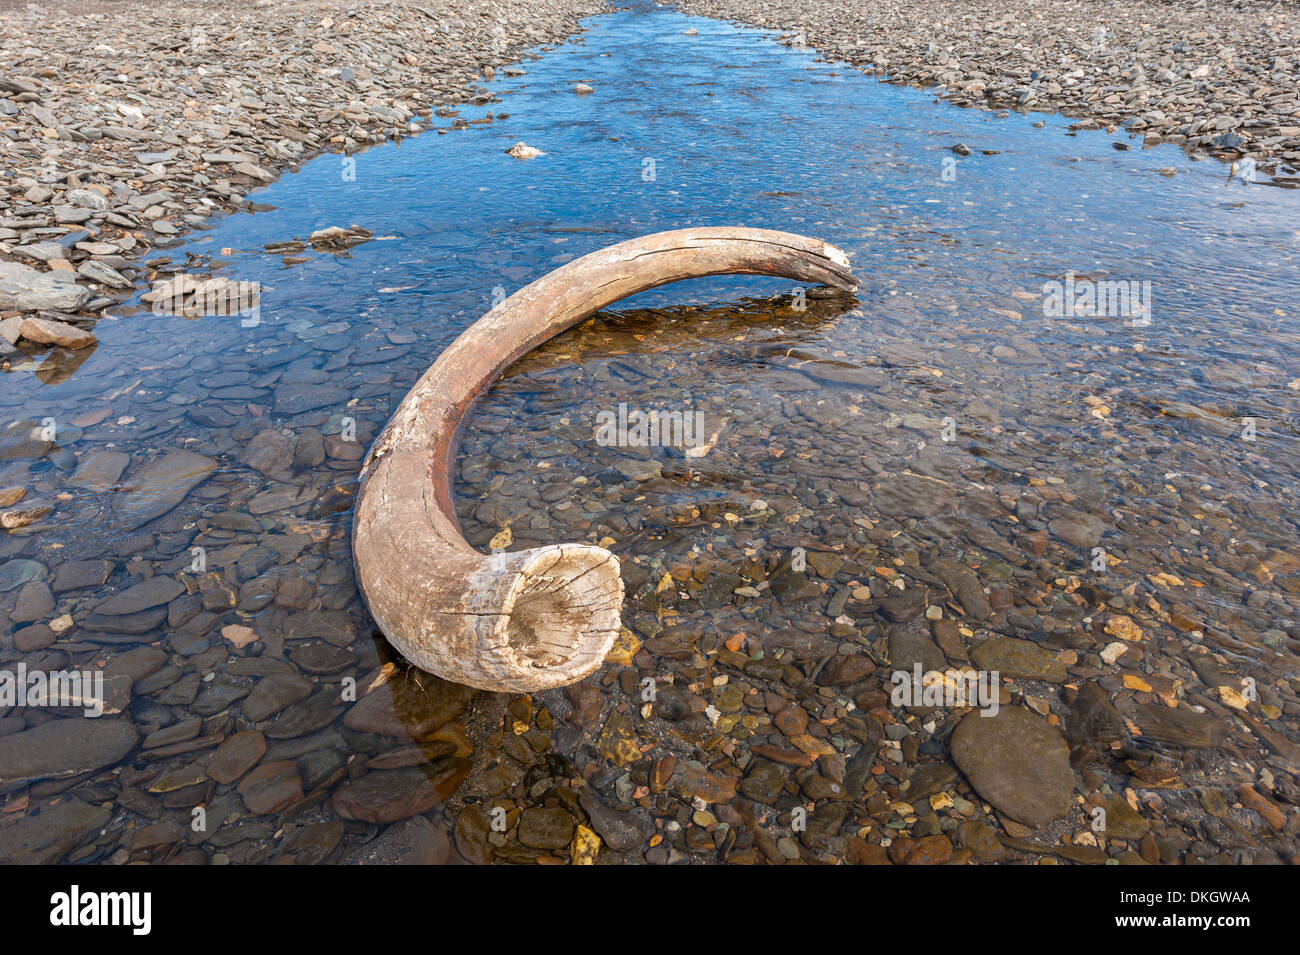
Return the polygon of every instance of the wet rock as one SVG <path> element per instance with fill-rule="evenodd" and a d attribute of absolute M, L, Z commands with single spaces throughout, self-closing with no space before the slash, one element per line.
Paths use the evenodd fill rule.
<path fill-rule="evenodd" d="M 261 678 L 241 704 L 241 711 L 245 718 L 252 722 L 262 722 L 294 703 L 306 699 L 311 693 L 314 685 L 309 678 L 297 675 L 274 675 Z"/>
<path fill-rule="evenodd" d="M 22 337 L 34 343 L 56 345 L 73 350 L 85 348 L 95 344 L 97 340 L 94 334 L 69 324 L 49 319 L 32 317 L 25 319 L 20 329 Z"/>
<path fill-rule="evenodd" d="M 359 779 L 345 783 L 333 794 L 334 809 L 344 818 L 382 824 L 388 823 L 424 812 L 449 798 L 466 778 L 471 768 L 469 760 L 448 758 L 427 767 L 368 772 Z"/>
<path fill-rule="evenodd" d="M 249 730 L 236 733 L 227 738 L 214 752 L 207 766 L 207 774 L 218 783 L 234 783 L 260 760 L 267 750 L 267 743 L 262 733 L 256 730 Z"/>
<path fill-rule="evenodd" d="M 1037 827 L 1064 815 L 1069 807 L 1074 787 L 1074 775 L 1070 768 L 1066 743 L 1057 730 L 1028 710 L 1020 707 L 1002 707 L 995 717 L 986 717 L 977 711 L 966 716 L 953 732 L 950 745 L 953 759 L 979 794 L 1001 812 L 1026 826 Z"/>
<path fill-rule="evenodd" d="M 958 781 L 958 771 L 949 763 L 945 761 L 925 764 L 917 768 L 909 778 L 907 787 L 904 791 L 907 799 L 914 804 L 920 800 L 928 800 L 930 796 L 952 789 Z"/>
<path fill-rule="evenodd" d="M 446 829 L 421 816 L 412 816 L 388 828 L 377 838 L 353 850 L 343 859 L 344 863 L 362 865 L 439 865 L 456 864 L 460 862 L 452 846 Z"/>
<path fill-rule="evenodd" d="M 237 788 L 249 812 L 255 815 L 263 815 L 278 812 L 301 800 L 303 793 L 297 762 L 285 760 L 262 764 L 247 775 Z"/>
<path fill-rule="evenodd" d="M 951 859 L 953 852 L 953 845 L 946 836 L 937 834 L 914 839 L 906 836 L 899 836 L 893 841 L 888 850 L 890 859 L 895 865 L 940 865 L 946 863 Z"/>
<path fill-rule="evenodd" d="M 1223 722 L 1209 713 L 1197 713 L 1189 709 L 1168 707 L 1159 703 L 1136 705 L 1134 720 L 1141 731 L 1141 742 L 1159 747 L 1169 747 L 1177 749 L 1217 746 L 1223 743 L 1227 735 L 1227 729 Z"/>
<path fill-rule="evenodd" d="M 343 720 L 345 726 L 354 730 L 407 740 L 418 740 L 426 738 L 439 728 L 457 717 L 465 708 L 473 694 L 472 689 L 421 673 L 418 678 L 408 675 L 397 677 L 367 694 L 349 708 Z"/>
<path fill-rule="evenodd" d="M 528 848 L 553 850 L 566 848 L 572 840 L 576 828 L 574 818 L 562 808 L 525 808 L 521 814 L 518 829 L 518 840 Z"/>
<path fill-rule="evenodd" d="M 111 615 L 93 613 L 80 622 L 82 629 L 96 632 L 141 635 L 160 627 L 167 617 L 167 607 L 161 606 L 133 614 Z"/>
<path fill-rule="evenodd" d="M 912 672 L 916 664 L 920 663 L 922 672 L 941 671 L 946 668 L 946 661 L 943 654 L 923 630 L 913 627 L 899 627 L 891 630 L 888 635 L 888 647 L 890 664 L 894 671 L 903 671 Z"/>
<path fill-rule="evenodd" d="M 773 578 L 770 585 L 773 596 L 784 604 L 793 604 L 820 596 L 821 592 L 820 586 L 817 581 L 801 573 L 787 572 Z"/>
<path fill-rule="evenodd" d="M 133 850 L 149 849 L 174 844 L 183 838 L 186 830 L 177 823 L 171 820 L 162 820 L 142 827 L 135 831 L 130 843 Z"/>
<path fill-rule="evenodd" d="M 269 477 L 273 478 L 288 471 L 293 463 L 293 442 L 283 433 L 274 429 L 264 429 L 251 437 L 242 452 L 241 459 L 250 467 Z"/>
<path fill-rule="evenodd" d="M 112 817 L 112 809 L 108 806 L 93 806 L 71 797 L 52 805 L 44 805 L 0 823 L 0 865 L 41 865 L 59 863 L 75 848 L 92 837 L 95 833 L 107 825 Z"/>
<path fill-rule="evenodd" d="M 1005 850 L 993 829 L 983 822 L 976 820 L 969 820 L 961 824 L 960 829 L 962 843 L 971 853 L 977 862 L 984 863 L 996 862 L 1005 856 Z"/>
<path fill-rule="evenodd" d="M 997 671 L 1003 678 L 1038 680 L 1056 683 L 1064 682 L 1068 676 L 1068 669 L 1056 654 L 1027 640 L 1005 637 L 993 637 L 971 650 L 970 655 L 972 660 L 981 671 Z"/>
<path fill-rule="evenodd" d="M 47 573 L 45 566 L 36 561 L 19 558 L 15 558 L 0 564 L 0 593 L 5 593 L 19 588 L 31 581 L 39 578 L 43 579 Z"/>
<path fill-rule="evenodd" d="M 313 644 L 296 647 L 290 651 L 290 659 L 301 669 L 309 674 L 330 675 L 338 673 L 354 665 L 358 658 L 350 651 L 325 644 Z"/>
<path fill-rule="evenodd" d="M 21 653 L 29 653 L 46 648 L 56 642 L 57 636 L 47 625 L 38 623 L 30 626 L 17 629 L 14 634 L 14 648 Z"/>
<path fill-rule="evenodd" d="M 19 592 L 14 609 L 9 615 L 14 622 L 32 622 L 48 618 L 52 613 L 55 607 L 54 597 L 49 587 L 44 581 L 34 580 L 24 585 Z"/>
<path fill-rule="evenodd" d="M 841 687 L 855 684 L 871 675 L 875 670 L 875 666 L 869 657 L 861 654 L 836 654 L 823 669 L 817 681 L 819 685 Z M 799 735 L 786 733 L 786 735 Z"/>
<path fill-rule="evenodd" d="M 149 749 L 171 746 L 175 744 L 188 741 L 197 737 L 202 726 L 202 719 L 194 719 L 182 720 L 160 729 L 146 736 L 142 744 L 142 748 Z"/>
<path fill-rule="evenodd" d="M 973 569 L 960 561 L 952 560 L 940 560 L 933 563 L 934 571 L 954 595 L 968 615 L 975 620 L 986 620 L 992 612 L 988 598 L 984 593 L 978 576 Z"/>
<path fill-rule="evenodd" d="M 296 639 L 317 638 L 322 639 L 337 647 L 346 647 L 353 643 L 356 637 L 356 625 L 347 613 L 321 610 L 294 614 L 286 620 L 283 631 L 286 639 Z"/>
<path fill-rule="evenodd" d="M 1072 758 L 1077 766 L 1089 761 L 1114 742 L 1122 740 L 1128 735 L 1123 718 L 1110 702 L 1105 692 L 1096 681 L 1087 681 L 1080 688 L 1066 722 L 1067 735 L 1072 751 Z"/>
<path fill-rule="evenodd" d="M 324 862 L 329 858 L 341 841 L 344 833 L 344 824 L 338 820 L 329 820 L 296 829 L 285 838 L 274 860 L 275 864 L 314 865 Z"/>
<path fill-rule="evenodd" d="M 371 759 L 367 765 L 372 769 L 398 769 L 430 763 L 455 753 L 457 746 L 444 740 L 435 740 L 426 742 L 406 745 L 397 749 L 389 750 Z"/>
<path fill-rule="evenodd" d="M 61 778 L 95 770 L 117 763 L 136 748 L 139 738 L 134 726 L 125 720 L 101 718 L 95 719 L 68 718 L 52 720 L 20 733 L 0 737 L 0 784 L 20 783 L 46 778 Z"/>
<path fill-rule="evenodd" d="M 531 159 L 546 155 L 545 153 L 522 142 L 518 142 L 513 146 L 506 150 L 506 154 L 516 159 L 525 160 Z"/>
<path fill-rule="evenodd" d="M 719 773 L 711 773 L 701 763 L 691 760 L 678 763 L 670 778 L 671 786 L 686 799 L 691 800 L 698 798 L 708 803 L 729 803 L 736 795 L 738 781 L 735 777 Z"/>
<path fill-rule="evenodd" d="M 462 857 L 472 864 L 485 864 L 493 860 L 494 848 L 489 840 L 491 820 L 484 807 L 477 805 L 468 805 L 462 809 L 457 818 L 454 833 L 456 847 Z"/>
<path fill-rule="evenodd" d="M 154 647 L 140 647 L 114 656 L 104 667 L 106 679 L 118 676 L 124 676 L 135 684 L 159 671 L 168 660 L 168 655 L 164 650 Z"/>
<path fill-rule="evenodd" d="M 321 690 L 307 699 L 288 707 L 261 729 L 269 739 L 289 739 L 307 735 L 323 728 L 334 722 L 338 714 L 334 707 L 339 697 L 337 688 Z"/>
<path fill-rule="evenodd" d="M 298 761 L 304 789 L 311 790 L 332 779 L 347 764 L 347 757 L 337 749 L 327 748 L 314 750 L 301 756 Z"/>
<path fill-rule="evenodd" d="M 910 588 L 900 592 L 894 592 L 890 595 L 880 600 L 878 606 L 880 611 L 887 619 L 896 623 L 904 623 L 914 620 L 921 615 L 927 604 L 927 594 L 919 588 Z"/>
<path fill-rule="evenodd" d="M 66 482 L 72 486 L 79 487 L 97 493 L 104 493 L 116 485 L 130 460 L 130 456 L 124 452 L 106 451 L 97 451 L 90 453 L 79 459 L 76 471 Z"/>
<path fill-rule="evenodd" d="M 113 508 L 119 530 L 134 530 L 170 511 L 196 486 L 204 481 L 218 466 L 213 459 L 193 452 L 173 450 L 146 464 L 130 476 L 125 483 L 126 490 L 115 497 Z"/>
<path fill-rule="evenodd" d="M 740 783 L 740 789 L 746 797 L 758 803 L 771 804 L 775 802 L 785 785 L 789 770 L 777 763 L 763 759 L 756 759 Z"/>
<path fill-rule="evenodd" d="M 601 838 L 607 847 L 618 852 L 633 850 L 643 845 L 653 832 L 653 826 L 646 810 L 639 808 L 628 811 L 620 811 L 608 806 L 590 794 L 580 797 L 581 806 L 590 818 L 592 828 Z"/>
<path fill-rule="evenodd" d="M 1106 813 L 1104 834 L 1107 838 L 1131 840 L 1142 838 L 1150 829 L 1150 823 L 1135 810 L 1122 795 L 1113 794 L 1105 800 L 1104 808 Z"/>
<path fill-rule="evenodd" d="M 124 616 L 138 613 L 167 603 L 185 592 L 185 586 L 175 578 L 157 575 L 106 600 L 94 607 L 96 614 L 111 616 Z"/>
<path fill-rule="evenodd" d="M 15 309 L 26 312 L 48 311 L 65 312 L 75 312 L 87 302 L 90 294 L 89 290 L 76 284 L 75 279 L 68 274 L 56 271 L 42 272 L 16 262 L 0 260 L 0 311 Z"/>
<path fill-rule="evenodd" d="M 307 468 L 316 467 L 325 461 L 325 455 L 322 433 L 316 428 L 306 428 L 299 436 L 295 445 L 293 460 L 294 466 L 298 468 Z"/>
<path fill-rule="evenodd" d="M 46 436 L 46 431 L 37 422 L 22 420 L 7 423 L 0 431 L 0 461 L 18 460 L 43 457 L 54 445 L 53 439 Z"/>
<path fill-rule="evenodd" d="M 281 415 L 294 415 L 325 407 L 344 407 L 353 395 L 342 389 L 318 385 L 282 385 L 276 389 L 274 408 L 275 413 Z"/>
<path fill-rule="evenodd" d="M 52 591 L 57 594 L 71 591 L 102 586 L 107 580 L 112 571 L 114 564 L 106 560 L 90 560 L 86 561 L 73 561 L 60 565 L 56 573 Z"/>
<path fill-rule="evenodd" d="M 951 485 L 941 480 L 910 473 L 901 473 L 889 477 L 873 489 L 872 504 L 879 513 L 896 518 L 930 518 L 950 510 L 956 502 L 956 493 Z"/>
<path fill-rule="evenodd" d="M 338 252 L 366 242 L 373 236 L 373 232 L 353 224 L 348 228 L 333 226 L 314 231 L 308 237 L 309 244 L 318 251 Z"/>
<path fill-rule="evenodd" d="M 1095 516 L 1076 510 L 1070 510 L 1051 520 L 1048 526 L 1053 535 L 1078 548 L 1091 548 L 1098 545 L 1107 527 L 1107 523 Z"/>

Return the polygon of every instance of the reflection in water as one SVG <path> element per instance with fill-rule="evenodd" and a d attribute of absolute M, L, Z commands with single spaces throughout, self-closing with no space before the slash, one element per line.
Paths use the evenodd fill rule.
<path fill-rule="evenodd" d="M 510 118 L 361 153 L 352 183 L 328 155 L 262 192 L 265 214 L 232 217 L 154 265 L 158 282 L 186 272 L 260 284 L 259 319 L 126 308 L 98 324 L 99 348 L 16 362 L 0 388 L 0 605 L 5 667 L 104 669 L 106 728 L 30 706 L 0 719 L 0 857 L 11 859 L 235 861 L 391 858 L 415 844 L 423 858 L 517 861 L 588 854 L 597 835 L 606 861 L 1017 859 L 1275 861 L 1297 851 L 1278 819 L 1296 800 L 1297 508 L 1296 196 L 1234 182 L 1173 148 L 1117 153 L 1099 133 L 1066 138 L 1064 119 L 955 110 L 728 26 L 646 9 L 593 20 L 589 33 L 499 84 Z M 715 278 L 657 290 L 569 332 L 518 364 L 468 420 L 457 486 L 466 535 L 478 547 L 590 539 L 623 561 L 626 630 L 607 668 L 580 685 L 530 698 L 475 694 L 406 668 L 374 634 L 352 578 L 348 521 L 363 450 L 434 354 L 501 296 L 581 253 L 660 228 L 737 223 L 817 235 L 847 250 L 864 285 L 853 301 L 760 279 Z M 892 673 L 914 667 L 997 669 L 1004 681 L 999 717 L 891 703 Z M 703 413 L 704 449 L 600 443 L 596 416 L 620 407 Z M 1120 314 L 1044 314 L 1044 283 L 1151 282 L 1151 324 Z M 310 233 L 357 224 L 373 236 L 340 252 Z M 548 153 L 524 163 L 503 155 L 519 139 Z M 207 809 L 206 831 L 188 825 L 196 805 Z"/>

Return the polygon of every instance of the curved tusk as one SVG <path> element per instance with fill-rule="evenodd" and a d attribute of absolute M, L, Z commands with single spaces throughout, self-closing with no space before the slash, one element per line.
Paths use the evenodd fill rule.
<path fill-rule="evenodd" d="M 553 336 L 627 296 L 680 280 L 720 274 L 764 274 L 851 290 L 857 285 L 844 252 L 819 240 L 782 232 L 743 228 L 698 228 L 658 233 L 614 245 L 574 260 L 521 289 L 461 334 L 414 385 L 371 448 L 362 469 L 353 529 L 353 551 L 359 587 L 376 623 L 398 651 L 412 663 L 448 680 L 488 690 L 526 692 L 573 684 L 598 668 L 618 635 L 623 589 L 617 557 L 602 547 L 578 543 L 556 544 L 522 551 L 484 555 L 464 541 L 454 512 L 452 468 L 462 420 L 476 399 L 514 361 Z"/>

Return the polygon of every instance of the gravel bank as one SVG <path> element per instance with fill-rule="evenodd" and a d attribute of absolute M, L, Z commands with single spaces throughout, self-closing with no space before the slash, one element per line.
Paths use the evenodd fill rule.
<path fill-rule="evenodd" d="M 1248 0 L 1232 3 L 1074 0 L 681 0 L 679 7 L 687 12 L 786 31 L 788 44 L 808 43 L 829 57 L 871 70 L 892 82 L 935 88 L 939 96 L 959 105 L 1056 111 L 1081 119 L 1080 128 L 1128 129 L 1152 145 L 1164 141 L 1225 158 L 1254 157 L 1262 170 L 1300 163 L 1300 9 L 1296 4 Z"/>
<path fill-rule="evenodd" d="M 453 104 L 489 102 L 482 80 L 529 48 L 574 34 L 581 18 L 604 9 L 601 0 L 501 0 L 352 3 L 333 0 L 292 3 L 239 0 L 208 6 L 128 1 L 0 7 L 0 356 L 1 363 L 19 339 L 77 349 L 94 343 L 83 327 L 147 276 L 135 260 L 152 250 L 177 244 L 184 230 L 243 204 L 246 193 L 323 150 L 350 151 L 437 125 L 448 126 Z"/>

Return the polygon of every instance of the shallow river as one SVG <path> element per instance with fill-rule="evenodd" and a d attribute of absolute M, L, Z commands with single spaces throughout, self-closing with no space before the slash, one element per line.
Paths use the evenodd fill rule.
<path fill-rule="evenodd" d="M 600 849 L 601 861 L 1277 861 L 1297 854 L 1300 466 L 1300 195 L 1230 176 L 1222 163 L 1100 132 L 1073 133 L 1062 116 L 961 110 L 781 45 L 766 33 L 641 6 L 589 21 L 586 34 L 493 80 L 497 101 L 458 111 L 469 125 L 344 157 L 322 156 L 253 197 L 271 210 L 233 216 L 161 255 L 159 280 L 179 268 L 262 284 L 256 314 L 183 318 L 132 306 L 99 323 L 93 354 L 25 363 L 0 382 L 0 483 L 53 510 L 0 540 L 0 661 L 9 671 L 104 670 L 109 713 L 85 722 L 77 709 L 10 708 L 0 722 L 0 796 L 2 857 L 245 862 L 419 858 L 557 862 Z M 351 572 L 349 521 L 359 459 L 402 396 L 436 354 L 497 299 L 582 253 L 664 228 L 740 224 L 814 235 L 844 248 L 863 284 L 854 298 L 766 279 L 715 278 L 661 288 L 562 336 L 515 366 L 468 419 L 457 486 L 464 533 L 475 546 L 601 541 L 623 561 L 625 632 L 609 664 L 579 686 L 529 697 L 474 693 L 405 668 L 368 620 Z M 706 446 L 639 448 L 598 439 L 598 416 L 620 408 L 700 414 Z M 892 697 L 894 673 L 997 670 L 999 714 Z M 358 225 L 375 237 L 344 252 L 265 250 L 326 227 Z M 1054 284 L 1132 293 L 1126 308 L 1054 308 Z M 522 162 L 504 154 L 521 139 L 546 155 Z"/>

